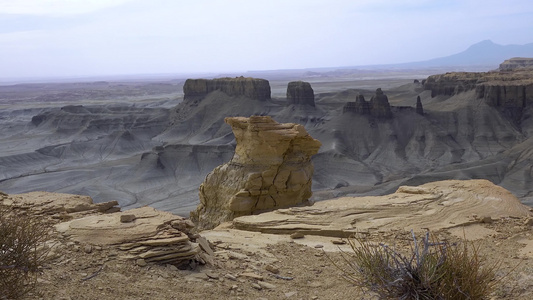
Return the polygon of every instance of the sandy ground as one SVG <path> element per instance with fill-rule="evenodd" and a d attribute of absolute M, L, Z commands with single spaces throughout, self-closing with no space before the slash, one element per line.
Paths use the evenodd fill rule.
<path fill-rule="evenodd" d="M 373 299 L 371 295 L 364 293 L 342 278 L 342 273 L 332 262 L 343 264 L 339 249 L 350 252 L 346 245 L 335 246 L 330 238 L 309 236 L 295 240 L 285 235 L 268 235 L 244 232 L 241 241 L 230 241 L 213 240 L 215 259 L 213 266 L 190 265 L 185 271 L 169 265 L 155 265 L 139 266 L 134 261 L 121 259 L 116 250 L 109 248 L 76 243 L 59 235 L 56 241 L 57 257 L 44 267 L 39 275 L 37 289 L 28 299 L 347 299 Z M 533 240 L 531 226 L 526 224 L 526 219 L 503 218 L 488 224 L 479 224 L 465 229 L 466 236 L 483 237 L 472 242 L 478 246 L 488 265 L 502 263 L 497 278 L 504 278 L 491 299 L 530 299 L 533 295 Z M 402 249 L 408 249 L 410 241 L 409 232 L 399 231 L 391 231 L 369 235 L 370 240 L 384 242 Z M 463 234 L 462 230 L 434 232 L 439 238 L 457 242 Z"/>

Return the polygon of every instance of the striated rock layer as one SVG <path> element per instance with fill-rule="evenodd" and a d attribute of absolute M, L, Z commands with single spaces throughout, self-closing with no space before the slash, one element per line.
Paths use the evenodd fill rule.
<path fill-rule="evenodd" d="M 119 250 L 120 256 L 125 259 L 141 259 L 146 262 L 180 265 L 187 264 L 192 260 L 202 263 L 210 260 L 207 254 L 201 250 L 206 247 L 201 246 L 203 238 L 189 232 L 195 226 L 191 221 L 176 215 L 149 207 L 143 207 L 121 212 L 116 201 L 112 201 L 95 204 L 90 197 L 66 194 L 42 192 L 35 192 L 10 195 L 0 192 L 0 205 L 10 207 L 15 210 L 21 210 L 44 219 L 54 220 L 56 230 L 62 233 L 64 237 L 86 246 L 90 250 L 93 246 L 113 248 Z"/>
<path fill-rule="evenodd" d="M 510 71 L 523 68 L 533 68 L 533 58 L 514 57 L 505 61 L 499 65 L 499 70 L 502 71 Z"/>
<path fill-rule="evenodd" d="M 424 88 L 431 91 L 431 96 L 433 97 L 441 95 L 448 96 L 456 95 L 471 90 L 475 90 L 476 98 L 484 100 L 488 105 L 498 108 L 508 114 L 514 121 L 519 122 L 522 117 L 523 109 L 533 105 L 533 70 L 523 69 L 514 71 L 488 72 L 484 73 L 456 72 L 429 76 L 424 84 Z"/>
<path fill-rule="evenodd" d="M 485 180 L 449 180 L 429 183 L 419 186 L 401 186 L 394 194 L 381 196 L 357 197 L 345 197 L 317 202 L 312 206 L 281 209 L 255 216 L 243 216 L 233 220 L 233 227 L 240 230 L 255 231 L 266 233 L 289 234 L 296 232 L 306 234 L 336 237 L 348 237 L 358 232 L 400 230 L 408 231 L 412 229 L 416 231 L 427 230 L 435 231 L 443 229 L 460 228 L 480 222 L 483 218 L 494 219 L 513 217 L 531 217 L 530 208 L 524 205 L 510 192 Z"/>
<path fill-rule="evenodd" d="M 393 116 L 390 104 L 389 103 L 388 98 L 380 88 L 378 88 L 375 93 L 370 100 L 371 101 L 366 101 L 363 95 L 357 95 L 355 102 L 347 102 L 343 108 L 343 113 L 352 112 L 363 115 L 369 115 L 373 117 L 384 119 L 389 119 Z"/>
<path fill-rule="evenodd" d="M 271 98 L 271 91 L 269 82 L 264 79 L 252 78 L 240 76 L 242 77 L 231 78 L 227 77 L 223 78 L 209 79 L 187 79 L 183 87 L 184 96 L 184 100 L 195 100 L 204 98 L 208 94 L 217 90 L 221 91 L 232 97 L 240 97 L 240 96 L 263 101 L 267 100 Z"/>
<path fill-rule="evenodd" d="M 315 106 L 315 101 L 314 92 L 310 84 L 311 83 L 300 81 L 294 81 L 288 83 L 286 95 L 288 104 L 301 104 L 306 105 Z"/>
<path fill-rule="evenodd" d="M 253 116 L 249 118 L 241 117 L 226 118 L 225 122 L 231 126 L 237 143 L 234 156 L 231 161 L 214 169 L 206 178 L 199 189 L 200 204 L 195 211 L 191 212 L 191 219 L 198 224 L 198 229 L 210 229 L 225 221 L 229 221 L 238 216 L 249 215 L 255 212 L 297 205 L 306 202 L 312 194 L 311 187 L 314 168 L 310 160 L 312 155 L 317 153 L 321 144 L 318 140 L 313 139 L 306 131 L 302 125 L 290 123 L 281 125 L 268 116 Z"/>

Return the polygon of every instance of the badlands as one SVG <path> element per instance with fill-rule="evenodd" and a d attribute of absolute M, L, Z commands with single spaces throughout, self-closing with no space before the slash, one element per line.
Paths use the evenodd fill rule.
<path fill-rule="evenodd" d="M 454 242 L 465 238 L 477 244 L 488 263 L 502 263 L 496 278 L 503 278 L 492 299 L 528 299 L 532 298 L 533 216 L 528 205 L 532 199 L 532 126 L 533 84 L 529 69 L 503 70 L 489 73 L 450 73 L 417 80 L 374 80 L 348 89 L 345 82 L 273 82 L 245 77 L 184 81 L 182 95 L 175 93 L 178 83 L 115 83 L 31 85 L 2 87 L 1 136 L 0 204 L 38 217 L 54 225 L 49 262 L 40 271 L 36 290 L 27 298 L 34 299 L 336 299 L 344 298 L 373 299 L 347 282 L 331 261 L 341 261 L 340 251 L 350 252 L 346 239 L 355 233 L 408 250 L 410 229 L 420 235 L 428 230 L 439 238 Z M 90 104 L 75 104 L 90 98 Z"/>

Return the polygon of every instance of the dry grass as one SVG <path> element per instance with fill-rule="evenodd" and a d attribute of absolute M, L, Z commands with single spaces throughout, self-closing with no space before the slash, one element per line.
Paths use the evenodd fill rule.
<path fill-rule="evenodd" d="M 376 244 L 362 238 L 353 238 L 349 240 L 353 253 L 344 253 L 345 267 L 340 267 L 340 264 L 333 262 L 341 270 L 345 278 L 366 292 L 370 291 L 378 295 L 382 299 L 452 299 L 456 300 L 467 299 L 486 299 L 494 290 L 498 282 L 494 278 L 500 264 L 486 265 L 479 253 L 479 248 L 472 243 L 465 240 L 455 244 L 444 241 L 431 240 L 429 232 L 419 241 L 412 232 L 412 243 L 410 253 L 404 254 L 384 244 Z"/>
<path fill-rule="evenodd" d="M 33 216 L 29 216 L 0 205 L 0 299 L 19 299 L 33 289 L 35 285 L 38 268 L 45 262 L 48 252 L 44 242 L 48 239 L 50 232 L 50 226 L 37 217 Z"/>

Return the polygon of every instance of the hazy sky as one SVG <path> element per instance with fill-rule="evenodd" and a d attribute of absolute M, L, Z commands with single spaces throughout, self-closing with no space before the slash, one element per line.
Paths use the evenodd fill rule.
<path fill-rule="evenodd" d="M 533 2 L 529 0 L 443 0 L 439 1 L 411 0 L 81 0 L 0 0 L 0 78 L 167 73 L 214 72 L 378 64 L 418 61 L 457 53 L 482 40 L 489 39 L 498 44 L 524 44 L 533 42 Z"/>

